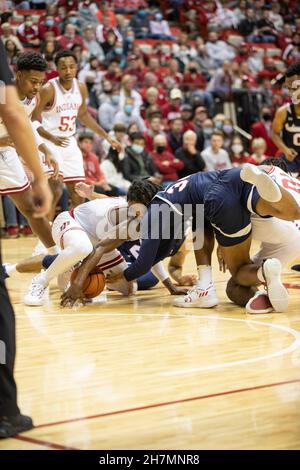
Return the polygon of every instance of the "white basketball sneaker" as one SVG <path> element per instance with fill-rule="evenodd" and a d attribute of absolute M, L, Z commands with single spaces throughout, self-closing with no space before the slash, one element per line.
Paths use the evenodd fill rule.
<path fill-rule="evenodd" d="M 27 293 L 24 298 L 24 301 L 25 305 L 30 306 L 41 306 L 44 304 L 45 300 L 45 294 L 47 290 L 47 285 L 46 287 L 42 284 L 38 282 L 38 276 L 37 276 L 32 279 L 32 280 Z"/>
<path fill-rule="evenodd" d="M 250 314 L 265 314 L 270 313 L 274 311 L 273 307 L 266 292 L 261 291 L 257 291 L 253 297 L 249 300 L 245 308 L 246 308 L 246 312 Z"/>
<path fill-rule="evenodd" d="M 266 287 L 268 296 L 271 304 L 276 312 L 283 312 L 287 310 L 289 298 L 287 289 L 284 286 L 281 280 L 281 264 L 279 260 L 275 258 L 272 258 L 265 261 L 262 268 L 264 277 L 266 282 Z"/>
<path fill-rule="evenodd" d="M 187 292 L 188 293 L 184 296 L 176 298 L 172 305 L 177 307 L 188 308 L 211 308 L 217 306 L 219 302 L 214 284 L 212 283 L 205 289 L 195 286 Z"/>
<path fill-rule="evenodd" d="M 247 182 L 256 186 L 258 192 L 263 199 L 270 202 L 277 202 L 281 200 L 282 196 L 280 189 L 276 182 L 268 174 L 261 170 L 257 166 L 248 163 L 244 165 L 240 173 L 240 177 L 243 181 Z"/>

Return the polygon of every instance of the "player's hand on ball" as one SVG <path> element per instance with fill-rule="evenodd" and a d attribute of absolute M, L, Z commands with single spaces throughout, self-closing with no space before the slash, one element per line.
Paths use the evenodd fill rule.
<path fill-rule="evenodd" d="M 87 184 L 83 182 L 80 182 L 75 185 L 75 190 L 78 195 L 83 198 L 90 199 L 91 199 L 94 190 L 94 186 L 92 185 Z"/>
<path fill-rule="evenodd" d="M 121 143 L 116 140 L 117 139 L 109 138 L 108 141 L 113 149 L 115 149 L 119 154 L 122 150 L 122 146 Z"/>
<path fill-rule="evenodd" d="M 62 293 L 60 305 L 63 307 L 72 307 L 76 304 L 77 305 L 79 303 L 83 305 L 87 302 L 82 291 L 82 288 L 77 285 L 73 282 L 71 285 L 63 295 Z"/>

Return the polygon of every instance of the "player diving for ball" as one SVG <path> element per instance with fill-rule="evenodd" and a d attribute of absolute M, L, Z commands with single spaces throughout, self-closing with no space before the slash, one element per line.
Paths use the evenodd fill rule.
<path fill-rule="evenodd" d="M 33 216 L 34 210 L 32 191 L 32 186 L 36 183 L 29 181 L 25 168 L 16 152 L 14 145 L 2 120 L 0 118 L 0 195 L 8 195 L 22 214 L 26 217 L 32 230 L 44 244 L 50 253 L 56 253 L 56 248 L 51 235 L 50 225 L 46 216 L 38 219 Z M 23 106 L 30 119 L 39 99 L 39 91 L 45 79 L 45 72 L 47 68 L 47 63 L 41 55 L 36 53 L 31 52 L 20 55 L 17 62 L 17 68 L 15 85 L 21 105 Z M 49 148 L 41 139 L 35 129 L 32 123 L 44 172 L 50 178 L 49 182 L 54 181 L 58 174 L 58 165 Z"/>
<path fill-rule="evenodd" d="M 277 258 L 268 259 L 260 266 L 253 264 L 250 258 L 251 235 L 252 229 L 251 214 L 255 213 L 263 217 L 277 217 L 285 220 L 292 221 L 300 218 L 300 208 L 291 194 L 279 185 L 266 173 L 254 166 L 247 164 L 244 168 L 193 174 L 180 180 L 163 191 L 154 194 L 146 191 L 143 185 L 149 183 L 141 181 L 134 182 L 128 190 L 128 204 L 141 203 L 149 207 L 141 223 L 142 242 L 138 258 L 120 275 L 128 281 L 132 281 L 146 272 L 156 263 L 177 252 L 186 237 L 180 226 L 185 223 L 184 210 L 186 205 L 192 208 L 193 230 L 205 231 L 204 246 L 195 250 L 195 255 L 198 268 L 198 281 L 192 296 L 179 299 L 175 304 L 180 307 L 191 306 L 213 307 L 219 303 L 212 280 L 211 269 L 211 258 L 215 236 L 219 244 L 223 258 L 235 282 L 239 285 L 249 287 L 266 283 L 269 299 L 275 311 L 285 311 L 288 305 L 288 294 L 281 281 L 281 263 Z M 82 286 L 88 274 L 107 251 L 118 245 L 118 240 L 101 241 L 94 254 L 85 260 L 75 281 L 63 296 L 64 303 L 73 302 L 79 298 L 83 299 Z M 202 206 L 204 213 L 204 225 L 195 226 L 194 222 Z M 165 204 L 173 210 L 173 217 L 169 218 L 160 217 Z M 151 223 L 159 220 L 159 230 L 155 237 L 151 232 Z M 168 230 L 171 236 L 165 236 Z M 182 237 L 176 235 L 180 232 Z"/>
<path fill-rule="evenodd" d="M 56 257 L 52 257 L 51 262 L 45 260 L 44 267 L 48 266 L 46 270 L 33 278 L 24 300 L 26 305 L 35 306 L 43 305 L 45 298 L 45 292 L 51 280 L 61 276 L 91 254 L 100 241 L 105 239 L 109 236 L 118 239 L 127 240 L 128 228 L 129 223 L 136 223 L 136 213 L 130 214 L 127 202 L 122 198 L 111 198 L 99 195 L 99 198 L 80 205 L 70 211 L 66 211 L 58 215 L 52 226 L 52 235 L 55 243 L 62 250 Z M 112 290 L 117 290 L 126 295 L 134 293 L 136 289 L 136 283 L 123 279 L 116 279 L 110 283 L 109 277 L 116 277 L 125 270 L 128 266 L 120 252 L 116 249 L 106 251 L 97 265 L 104 273 L 107 279 L 107 287 Z M 175 296 L 187 292 L 178 288 L 174 285 L 161 264 L 153 267 L 153 272 Z M 151 183 L 153 195 L 161 188 Z M 13 271 L 7 266 L 8 275 Z M 41 261 L 36 259 L 30 260 L 34 263 Z M 125 237 L 120 237 L 124 230 Z"/>

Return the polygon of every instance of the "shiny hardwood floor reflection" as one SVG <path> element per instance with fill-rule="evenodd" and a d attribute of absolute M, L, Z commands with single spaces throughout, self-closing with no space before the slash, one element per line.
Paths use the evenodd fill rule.
<path fill-rule="evenodd" d="M 29 308 L 22 305 L 22 296 L 32 276 L 24 275 L 8 283 L 17 317 L 17 341 L 18 349 L 16 369 L 20 405 L 23 412 L 34 417 L 36 428 L 18 438 L 0 441 L 0 449 L 190 449 L 300 449 L 300 277 L 290 272 L 285 275 L 285 281 L 291 285 L 289 311 L 284 314 L 250 316 L 227 301 L 224 292 L 227 276 L 219 273 L 215 267 L 217 288 L 221 303 L 216 309 L 191 309 L 187 311 L 172 307 L 172 299 L 161 286 L 128 299 L 114 293 L 104 295 L 100 303 L 81 309 L 61 309 L 58 304 L 59 294 L 55 284 L 51 285 L 51 297 L 45 308 Z M 13 261 L 29 255 L 35 242 L 32 238 L 3 242 L 5 260 Z M 189 271 L 195 267 L 191 255 L 186 266 Z"/>

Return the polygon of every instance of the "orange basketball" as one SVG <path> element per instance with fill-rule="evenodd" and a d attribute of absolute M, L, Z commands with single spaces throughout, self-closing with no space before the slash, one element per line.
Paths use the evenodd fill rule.
<path fill-rule="evenodd" d="M 91 299 L 100 295 L 103 290 L 105 286 L 105 277 L 103 273 L 99 268 L 95 268 L 88 276 L 84 284 L 83 289 L 86 298 Z M 72 282 L 76 277 L 78 272 L 78 268 L 72 272 L 71 279 Z"/>

